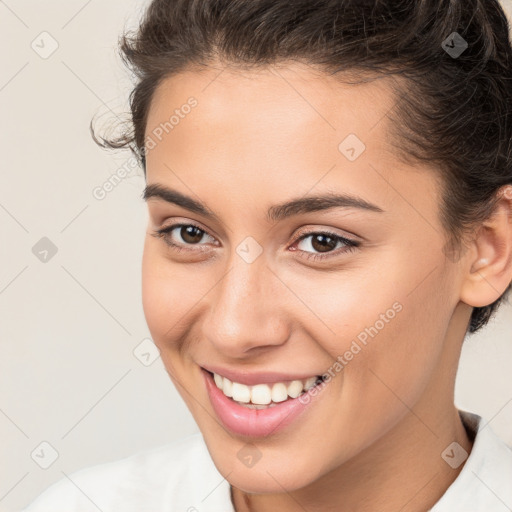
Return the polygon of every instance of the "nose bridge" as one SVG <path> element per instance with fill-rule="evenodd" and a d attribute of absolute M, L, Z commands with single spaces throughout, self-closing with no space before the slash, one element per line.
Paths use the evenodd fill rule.
<path fill-rule="evenodd" d="M 260 254 L 255 260 L 251 261 L 238 254 L 234 251 L 229 263 L 227 272 L 215 288 L 210 304 L 209 319 L 205 325 L 207 330 L 205 334 L 219 350 L 233 353 L 243 353 L 253 347 L 268 345 L 275 345 L 283 342 L 287 337 L 285 331 L 283 313 L 277 306 L 276 295 L 279 282 L 267 265 L 264 255 Z"/>

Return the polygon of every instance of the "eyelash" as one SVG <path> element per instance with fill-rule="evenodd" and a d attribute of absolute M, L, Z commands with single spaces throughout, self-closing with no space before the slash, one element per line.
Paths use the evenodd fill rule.
<path fill-rule="evenodd" d="M 306 238 L 315 235 L 326 235 L 338 242 L 342 242 L 345 246 L 341 251 L 337 249 L 324 254 L 315 253 L 304 251 L 299 251 L 306 254 L 300 257 L 316 261 L 325 259 L 336 256 L 340 253 L 348 253 L 353 251 L 360 246 L 360 242 L 346 238 L 328 231 L 313 231 L 304 234 L 297 238 L 293 243 L 294 245 Z M 182 227 L 195 227 L 204 234 L 211 236 L 204 230 L 195 224 L 187 223 L 178 223 L 154 231 L 151 235 L 162 239 L 169 247 L 178 252 L 192 250 L 170 241 L 166 235 L 173 231 L 174 229 Z M 192 246 L 196 244 L 188 244 Z"/>

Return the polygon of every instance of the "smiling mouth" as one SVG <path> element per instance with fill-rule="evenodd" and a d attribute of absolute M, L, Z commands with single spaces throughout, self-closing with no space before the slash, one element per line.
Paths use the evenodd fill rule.
<path fill-rule="evenodd" d="M 232 381 L 228 378 L 212 372 L 205 370 L 211 375 L 218 389 L 222 392 L 224 396 L 244 407 L 251 409 L 264 409 L 274 407 L 283 402 L 297 398 L 309 391 L 310 389 L 323 382 L 322 376 L 313 376 L 306 379 L 257 384 L 251 386 Z"/>

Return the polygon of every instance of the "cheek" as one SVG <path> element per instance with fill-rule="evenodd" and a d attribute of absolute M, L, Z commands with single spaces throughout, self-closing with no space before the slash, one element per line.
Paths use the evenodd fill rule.
<path fill-rule="evenodd" d="M 443 274 L 439 267 L 422 282 L 426 274 L 424 262 L 420 264 L 397 260 L 394 265 L 379 265 L 364 273 L 358 272 L 318 276 L 314 279 L 296 278 L 292 286 L 305 298 L 309 310 L 300 315 L 302 329 L 326 351 L 333 362 L 337 360 L 340 364 L 331 366 L 331 375 L 343 372 L 346 383 L 353 389 L 368 390 L 372 387 L 377 400 L 393 399 L 390 389 L 398 391 L 402 399 L 414 402 L 419 396 L 438 365 L 444 345 L 446 331 L 452 314 L 452 308 L 448 300 L 450 277 Z M 367 398 L 373 393 L 364 393 Z M 382 268 L 388 269 L 384 274 Z"/>
<path fill-rule="evenodd" d="M 198 290 L 192 273 L 183 266 L 170 262 L 165 256 L 165 252 L 151 240 L 145 243 L 142 264 L 142 301 L 145 318 L 153 341 L 160 351 L 160 355 L 165 368 L 176 389 L 190 410 L 194 410 L 195 400 L 190 401 L 189 390 L 194 389 L 193 376 L 187 370 L 187 366 L 183 358 L 187 348 L 185 341 L 191 325 L 191 315 L 199 298 L 207 292 Z"/>
<path fill-rule="evenodd" d="M 320 343 L 333 360 L 348 351 L 347 356 L 349 360 L 356 359 L 355 355 L 370 352 L 378 340 L 384 340 L 395 329 L 394 336 L 407 322 L 403 308 L 409 308 L 410 297 L 406 297 L 406 293 L 400 289 L 400 281 L 394 282 L 392 275 L 384 276 L 379 271 L 362 272 L 358 269 L 349 269 L 336 273 L 298 274 L 284 276 L 287 285 L 302 300 L 292 301 L 295 305 L 288 310 L 290 314 L 301 321 L 301 326 L 316 343 Z M 361 346 L 359 350 L 354 342 Z"/>
<path fill-rule="evenodd" d="M 338 463 L 377 439 L 400 419 L 408 409 L 418 402 L 440 363 L 445 339 L 445 333 L 451 317 L 451 308 L 444 299 L 447 295 L 446 278 L 436 270 L 416 290 L 411 283 L 419 283 L 425 275 L 424 267 L 402 264 L 387 272 L 370 271 L 351 279 L 347 273 L 342 277 L 333 275 L 316 278 L 315 287 L 305 278 L 295 281 L 296 290 L 301 290 L 308 299 L 307 305 L 317 316 L 308 313 L 301 316 L 301 329 L 308 332 L 313 342 L 320 344 L 333 362 L 330 369 L 332 387 L 325 390 L 337 405 L 329 411 L 330 421 L 321 424 L 325 439 L 339 439 L 342 434 L 345 449 L 338 454 Z M 314 437 L 318 426 L 313 424 L 311 430 L 304 435 Z"/>
<path fill-rule="evenodd" d="M 199 299 L 198 283 L 194 281 L 194 276 L 185 267 L 171 262 L 162 254 L 162 250 L 154 245 L 154 241 L 147 241 L 144 248 L 142 264 L 142 301 L 145 318 L 155 344 L 162 350 L 168 339 L 179 339 L 182 334 L 180 320 L 187 317 L 187 313 Z"/>
<path fill-rule="evenodd" d="M 360 306 L 356 308 L 344 303 L 346 317 L 355 320 L 345 324 L 349 340 L 360 346 L 362 351 L 346 366 L 346 377 L 351 377 L 355 389 L 366 389 L 365 397 L 358 400 L 368 401 L 367 407 L 384 410 L 386 406 L 396 410 L 403 409 L 404 403 L 412 407 L 420 398 L 441 365 L 446 334 L 452 313 L 447 297 L 449 280 L 437 269 L 418 287 L 411 283 L 419 283 L 424 276 L 424 267 L 418 268 L 409 265 L 409 269 L 401 266 L 401 272 L 380 280 L 372 293 L 360 298 Z"/>
<path fill-rule="evenodd" d="M 170 303 L 172 303 L 172 298 L 170 293 L 173 289 L 165 278 L 163 266 L 153 251 L 149 248 L 150 244 L 146 243 L 143 256 L 142 265 L 142 301 L 145 318 L 152 335 L 153 340 L 159 347 L 162 332 L 164 328 L 163 320 L 165 311 Z"/>

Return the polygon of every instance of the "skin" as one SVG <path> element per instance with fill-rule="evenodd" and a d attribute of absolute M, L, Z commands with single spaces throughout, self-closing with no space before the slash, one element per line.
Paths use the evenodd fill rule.
<path fill-rule="evenodd" d="M 389 85 L 381 81 L 359 85 L 345 85 L 296 63 L 243 73 L 229 68 L 182 72 L 161 82 L 153 98 L 147 122 L 147 135 L 193 95 L 199 104 L 147 152 L 147 185 L 159 183 L 201 201 L 219 217 L 216 221 L 156 198 L 147 199 L 149 218 L 143 258 L 143 305 L 148 326 L 170 376 L 202 432 L 215 465 L 232 486 L 236 511 L 340 511 L 423 511 L 436 503 L 463 468 L 452 469 L 439 455 L 455 440 L 469 453 L 472 446 L 454 404 L 455 374 L 472 306 L 488 305 L 501 295 L 512 278 L 511 200 L 504 196 L 494 217 L 476 229 L 461 260 L 447 258 L 442 248 L 447 240 L 439 219 L 440 185 L 430 168 L 408 165 L 398 160 L 389 141 L 388 113 L 395 103 Z M 207 362 L 253 371 L 304 372 L 311 375 L 323 374 L 367 326 L 372 326 L 396 301 L 403 307 L 325 387 L 297 421 L 268 437 L 254 440 L 232 434 L 223 427 L 210 404 L 199 366 Z M 277 222 L 266 220 L 267 207 L 290 199 L 325 192 L 351 193 L 381 207 L 383 213 L 343 207 L 297 215 Z M 311 237 L 295 243 L 300 233 L 318 233 L 325 229 L 362 243 L 352 251 L 337 243 L 330 258 L 317 262 L 304 258 L 309 253 L 320 254 Z M 206 234 L 196 244 L 184 241 L 178 228 L 166 237 L 187 249 L 177 253 L 154 230 L 180 222 L 197 224 Z M 352 163 L 337 148 L 350 132 L 363 141 L 367 149 Z M 248 235 L 254 238 L 264 252 L 250 265 L 237 254 L 236 248 Z M 261 453 L 261 459 L 250 468 L 236 455 L 250 441 Z"/>

